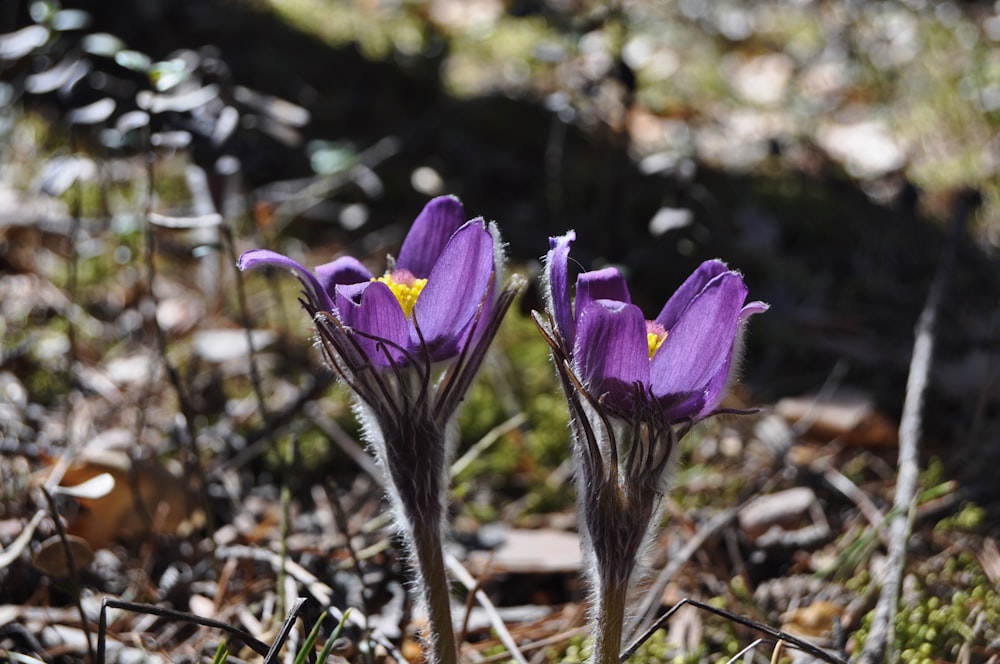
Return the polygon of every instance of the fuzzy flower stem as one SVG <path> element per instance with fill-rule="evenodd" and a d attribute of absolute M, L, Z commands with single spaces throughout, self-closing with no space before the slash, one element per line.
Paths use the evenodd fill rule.
<path fill-rule="evenodd" d="M 624 617 L 628 588 L 626 583 L 613 582 L 605 583 L 602 579 L 601 587 L 598 592 L 596 605 L 594 612 L 593 624 L 600 626 L 594 633 L 593 655 L 591 659 L 592 664 L 617 664 L 622 640 Z"/>
<path fill-rule="evenodd" d="M 585 512 L 584 525 L 590 541 L 592 556 L 592 581 L 595 592 L 590 618 L 595 640 L 592 664 L 606 664 L 617 662 L 622 642 L 626 605 L 636 568 L 640 550 L 647 539 L 659 494 L 652 488 L 623 486 L 617 476 L 602 476 L 586 469 L 581 469 L 581 478 L 589 481 L 592 489 L 581 501 Z"/>
<path fill-rule="evenodd" d="M 429 621 L 429 635 L 427 643 L 427 660 L 434 664 L 457 664 L 457 649 L 451 615 L 450 593 L 442 549 L 443 502 L 445 477 L 446 433 L 424 408 L 413 408 L 405 420 L 397 421 L 382 414 L 367 422 L 367 436 L 387 472 L 402 534 L 410 553 Z"/>
<path fill-rule="evenodd" d="M 429 623 L 428 661 L 438 664 L 457 664 L 457 652 L 450 606 L 450 594 L 444 562 L 440 531 L 439 527 L 415 528 L 413 534 L 414 555 L 420 570 Z"/>

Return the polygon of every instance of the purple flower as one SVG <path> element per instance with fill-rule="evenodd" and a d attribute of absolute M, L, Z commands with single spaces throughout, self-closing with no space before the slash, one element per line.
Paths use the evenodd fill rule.
<path fill-rule="evenodd" d="M 399 256 L 385 273 L 377 278 L 356 258 L 344 256 L 310 270 L 291 258 L 265 249 L 248 250 L 239 260 L 240 269 L 274 266 L 290 269 L 302 282 L 309 305 L 315 312 L 331 312 L 343 326 L 359 333 L 356 339 L 359 349 L 374 366 L 381 368 L 426 360 L 437 361 L 455 357 L 465 347 L 477 319 L 481 318 L 484 304 L 490 305 L 491 287 L 499 272 L 496 230 L 479 219 L 466 222 L 463 207 L 456 197 L 444 196 L 430 201 L 418 216 L 403 243 Z"/>
<path fill-rule="evenodd" d="M 505 314 L 524 280 L 516 276 L 500 289 L 504 257 L 497 227 L 478 218 L 467 222 L 462 204 L 455 197 L 441 197 L 431 200 L 418 215 L 395 260 L 389 259 L 386 273 L 376 277 L 355 257 L 341 257 L 311 270 L 289 257 L 264 249 L 248 251 L 239 260 L 240 270 L 268 265 L 288 269 L 299 279 L 305 290 L 304 307 L 312 314 L 325 358 L 354 393 L 355 407 L 365 438 L 383 470 L 386 488 L 396 513 L 396 523 L 408 545 L 428 612 L 432 637 L 428 643 L 428 662 L 455 663 L 457 652 L 451 621 L 448 580 L 443 565 L 441 538 L 448 467 L 457 429 L 450 424 Z"/>
<path fill-rule="evenodd" d="M 767 310 L 767 305 L 758 301 L 745 304 L 747 289 L 741 276 L 718 260 L 703 262 L 672 296 L 653 320 L 646 320 L 641 310 L 632 303 L 624 278 L 614 267 L 580 274 L 576 283 L 575 303 L 569 294 L 568 253 L 575 234 L 571 232 L 552 240 L 546 263 L 548 290 L 546 294 L 557 331 L 581 383 L 593 396 L 618 413 L 627 413 L 645 402 L 656 404 L 668 421 L 700 420 L 714 412 L 725 394 L 744 321 L 751 315 Z"/>
<path fill-rule="evenodd" d="M 632 301 L 622 274 L 612 267 L 579 274 L 572 297 L 569 276 L 569 251 L 576 234 L 572 232 L 550 240 L 544 275 L 545 316 L 535 312 L 535 322 L 549 345 L 568 405 L 581 525 L 588 551 L 595 603 L 590 616 L 595 639 L 593 663 L 617 664 L 624 630 L 624 614 L 640 551 L 653 529 L 655 512 L 678 441 L 696 422 L 716 413 L 730 381 L 744 323 L 749 316 L 767 309 L 762 302 L 745 303 L 748 291 L 741 276 L 716 260 L 703 263 L 678 289 L 655 318 L 649 321 Z"/>

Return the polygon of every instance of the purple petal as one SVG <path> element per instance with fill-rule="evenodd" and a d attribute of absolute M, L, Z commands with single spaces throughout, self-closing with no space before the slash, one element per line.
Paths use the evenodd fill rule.
<path fill-rule="evenodd" d="M 653 393 L 658 398 L 668 398 L 696 393 L 705 389 L 726 362 L 730 361 L 747 289 L 741 276 L 734 272 L 727 272 L 712 279 L 690 303 L 672 329 L 668 330 L 668 336 L 649 364 Z"/>
<path fill-rule="evenodd" d="M 669 299 L 655 320 L 669 331 L 677 322 L 686 308 L 711 280 L 721 274 L 729 271 L 727 267 L 721 260 L 710 260 L 702 263 L 684 282 Z"/>
<path fill-rule="evenodd" d="M 729 388 L 742 344 L 741 340 L 745 329 L 745 322 L 750 316 L 767 310 L 770 306 L 762 302 L 756 301 L 744 305 L 739 313 L 736 333 L 733 343 L 722 364 L 702 389 L 690 395 L 677 395 L 672 404 L 665 407 L 667 417 L 672 421 L 684 418 L 690 418 L 696 421 L 703 419 L 717 409 Z"/>
<path fill-rule="evenodd" d="M 305 289 L 307 297 L 316 309 L 326 311 L 333 310 L 333 301 L 325 288 L 312 272 L 296 261 L 279 253 L 264 249 L 257 249 L 244 252 L 240 257 L 237 264 L 240 270 L 252 269 L 263 266 L 280 267 L 291 271 L 300 281 Z"/>
<path fill-rule="evenodd" d="M 378 367 L 390 367 L 389 356 L 394 362 L 402 364 L 406 361 L 404 351 L 409 343 L 409 324 L 396 297 L 386 285 L 380 282 L 367 282 L 363 284 L 354 284 L 337 287 L 337 303 L 344 324 L 362 334 L 355 335 L 359 345 L 372 364 Z"/>
<path fill-rule="evenodd" d="M 586 387 L 597 397 L 607 393 L 606 399 L 612 406 L 627 407 L 632 401 L 637 383 L 644 386 L 649 385 L 649 361 L 645 319 L 640 309 L 634 305 L 614 300 L 598 300 L 591 303 L 580 312 L 576 346 L 574 350 L 575 363 Z"/>
<path fill-rule="evenodd" d="M 554 318 L 557 331 L 571 349 L 574 345 L 575 335 L 575 321 L 572 310 L 570 295 L 568 273 L 568 257 L 571 243 L 576 239 L 575 232 L 571 230 L 562 236 L 549 238 L 550 248 L 545 261 L 545 276 L 544 283 L 546 304 Z"/>
<path fill-rule="evenodd" d="M 354 326 L 354 316 L 360 304 L 362 296 L 369 286 L 376 282 L 367 281 L 351 284 L 339 284 L 334 287 L 334 298 L 336 309 L 340 315 L 341 322 L 349 326 Z"/>
<path fill-rule="evenodd" d="M 697 410 L 692 417 L 697 420 L 703 419 L 719 406 L 729 388 L 734 371 L 736 348 L 739 342 L 734 342 L 734 346 L 728 353 L 726 359 L 706 385 L 701 394 L 701 398 Z"/>
<path fill-rule="evenodd" d="M 731 352 L 727 359 L 704 388 L 692 392 L 672 394 L 660 400 L 667 419 L 672 422 L 688 418 L 696 422 L 705 418 L 719 405 L 726 393 L 729 385 L 731 371 L 733 364 L 733 356 Z"/>
<path fill-rule="evenodd" d="M 451 237 L 466 221 L 464 208 L 455 196 L 440 196 L 429 201 L 415 220 L 401 247 L 395 267 L 407 269 L 418 278 L 428 278 L 435 264 Z"/>
<path fill-rule="evenodd" d="M 755 301 L 745 305 L 741 310 L 740 315 L 740 320 L 742 321 L 747 319 L 752 315 L 762 313 L 768 310 L 770 306 L 766 303 L 759 301 Z"/>
<path fill-rule="evenodd" d="M 331 262 L 318 266 L 315 270 L 316 276 L 319 282 L 328 294 L 333 294 L 336 285 L 349 284 L 370 281 L 373 275 L 359 260 L 351 256 L 342 256 Z"/>
<path fill-rule="evenodd" d="M 430 351 L 432 359 L 443 359 L 458 352 L 460 341 L 484 298 L 494 270 L 493 237 L 480 220 L 472 220 L 456 231 L 440 255 L 429 275 L 427 283 L 417 300 L 412 314 Z"/>
<path fill-rule="evenodd" d="M 458 336 L 454 351 L 449 351 L 456 354 L 458 349 L 478 344 L 483 335 L 487 333 L 489 328 L 488 322 L 493 314 L 493 310 L 497 303 L 497 294 L 502 287 L 501 281 L 506 258 L 503 250 L 504 246 L 496 222 L 489 222 L 486 227 L 492 238 L 494 253 L 494 277 L 489 283 L 488 293 L 484 299 L 482 310 L 473 316 L 466 327 Z"/>
<path fill-rule="evenodd" d="M 576 285 L 575 305 L 578 316 L 590 303 L 600 299 L 611 300 L 631 304 L 631 299 L 625 279 L 616 268 L 608 267 L 599 270 L 581 273 L 578 277 Z"/>
<path fill-rule="evenodd" d="M 703 399 L 695 419 L 702 419 L 707 416 L 719 406 L 728 390 L 733 377 L 735 365 L 738 364 L 737 356 L 741 355 L 742 339 L 746 326 L 745 321 L 752 315 L 765 312 L 769 307 L 767 303 L 755 301 L 743 306 L 738 317 L 736 336 L 724 363 L 710 380 L 703 392 Z"/>

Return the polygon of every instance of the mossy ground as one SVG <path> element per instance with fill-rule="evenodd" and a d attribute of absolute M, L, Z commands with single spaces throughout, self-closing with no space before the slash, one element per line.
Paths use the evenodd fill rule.
<path fill-rule="evenodd" d="M 652 577 L 715 515 L 760 495 L 803 485 L 814 490 L 831 532 L 809 547 L 763 550 L 732 522 L 708 538 L 664 591 L 665 605 L 689 595 L 764 624 L 783 625 L 787 611 L 833 597 L 840 611 L 820 637 L 856 652 L 867 636 L 884 550 L 879 528 L 822 477 L 833 466 L 884 514 L 893 500 L 895 450 L 800 435 L 793 442 L 797 456 L 776 455 L 757 427 L 780 398 L 819 389 L 840 361 L 849 364 L 848 383 L 866 389 L 879 411 L 894 421 L 903 398 L 913 324 L 924 301 L 959 188 L 976 188 L 983 200 L 963 245 L 937 348 L 944 368 L 976 349 L 995 350 L 1000 198 L 997 148 L 1000 78 L 995 10 L 985 3 L 625 3 L 612 10 L 598 3 L 361 3 L 276 0 L 219 5 L 236 27 L 162 24 L 157 41 L 218 39 L 235 72 L 315 110 L 310 137 L 343 147 L 356 165 L 363 147 L 389 135 L 402 137 L 400 152 L 372 166 L 381 194 L 349 178 L 325 196 L 335 210 L 361 204 L 368 222 L 354 229 L 324 211 L 277 221 L 266 184 L 301 176 L 306 155 L 251 174 L 226 220 L 238 249 L 265 244 L 316 264 L 348 251 L 379 269 L 427 193 L 412 188 L 414 170 L 431 165 L 449 190 L 461 194 L 470 212 L 497 219 L 510 243 L 512 269 L 534 277 L 547 235 L 577 227 L 583 266 L 621 265 L 647 314 L 654 311 L 698 259 L 720 256 L 745 272 L 753 296 L 771 301 L 773 310 L 753 323 L 733 407 L 764 407 L 760 415 L 712 419 L 686 438 L 672 489 L 663 499 L 663 533 L 649 552 Z M 338 592 L 338 603 L 401 616 L 403 571 L 381 514 L 381 491 L 334 439 L 360 437 L 343 388 L 329 387 L 292 279 L 237 274 L 224 236 L 149 227 L 145 213 L 190 214 L 189 167 L 215 163 L 187 151 L 156 153 L 151 203 L 144 155 L 112 155 L 91 139 L 72 146 L 55 98 L 4 107 L 2 185 L 55 206 L 58 225 L 17 223 L 0 228 L 0 365 L 3 447 L 0 508 L 5 548 L 42 501 L 32 487 L 59 455 L 126 438 L 126 457 L 193 463 L 214 530 L 106 544 L 81 579 L 84 597 L 108 594 L 185 607 L 214 595 L 215 609 L 262 630 L 279 623 L 277 575 L 261 561 L 217 562 L 206 553 L 219 542 L 278 547 Z M 906 662 L 995 662 L 1000 640 L 1000 524 L 995 480 L 996 383 L 945 382 L 937 373 L 928 399 L 921 492 L 895 632 L 895 649 Z M 546 348 L 527 312 L 541 305 L 533 287 L 511 312 L 461 414 L 460 456 L 501 426 L 505 430 L 454 477 L 451 507 L 456 541 L 475 546 L 482 526 L 567 528 L 574 508 L 565 407 Z M 668 629 L 655 633 L 633 659 L 644 662 L 727 662 L 759 635 L 719 617 L 689 615 L 700 636 L 681 644 Z M 864 173 L 821 141 L 823 127 L 873 121 L 906 158 L 886 173 Z M 15 607 L 71 607 L 66 582 L 41 575 L 25 553 L 0 571 L 0 603 Z M 198 344 L 200 331 L 238 331 L 245 322 L 276 335 L 253 359 L 214 359 Z M 585 661 L 588 645 L 577 620 L 511 626 L 526 641 L 567 634 L 546 650 L 545 661 Z M 49 196 L 40 185 L 45 167 L 79 147 L 102 173 Z M 220 638 L 142 625 L 162 638 L 142 648 L 170 659 L 197 658 L 201 641 Z M 539 590 L 536 601 L 576 610 L 586 597 L 577 583 Z M 741 88 L 757 66 L 769 67 L 783 94 L 771 102 Z M 648 222 L 660 208 L 692 211 L 692 224 L 657 235 Z M 489 632 L 470 634 L 470 649 L 502 653 Z M 232 45 L 249 33 L 261 47 L 243 55 Z M 138 622 L 132 615 L 111 631 L 123 639 Z M 155 280 L 149 284 L 148 233 L 153 233 Z M 767 662 L 775 646 L 764 642 L 751 657 Z M 46 520 L 30 548 L 55 529 Z M 74 616 L 62 612 L 53 621 L 76 625 Z"/>

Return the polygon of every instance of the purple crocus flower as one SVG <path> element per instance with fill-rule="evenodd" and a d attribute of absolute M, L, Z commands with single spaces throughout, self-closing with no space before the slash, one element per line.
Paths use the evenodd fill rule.
<path fill-rule="evenodd" d="M 292 271 L 302 281 L 309 304 L 316 312 L 332 312 L 344 326 L 360 333 L 359 347 L 375 367 L 428 360 L 435 361 L 452 358 L 460 352 L 488 300 L 491 286 L 500 270 L 496 227 L 478 219 L 466 222 L 462 204 L 455 197 L 443 196 L 430 201 L 416 219 L 400 250 L 399 256 L 382 276 L 376 277 L 356 258 L 348 256 L 338 258 L 311 271 L 293 259 L 266 249 L 251 250 L 241 256 L 238 267 L 245 269 L 266 265 L 282 267 Z"/>
<path fill-rule="evenodd" d="M 607 407 L 625 415 L 645 401 L 656 406 L 668 422 L 699 421 L 715 411 L 725 394 L 744 321 L 751 315 L 768 309 L 762 301 L 745 304 L 748 290 L 740 274 L 727 268 L 721 260 L 704 261 L 673 295 L 654 319 L 646 320 L 641 310 L 632 303 L 625 280 L 615 267 L 580 274 L 576 283 L 575 306 L 569 290 L 568 255 L 574 232 L 550 240 L 551 248 L 546 261 L 547 297 L 557 330 L 582 383 L 594 397 L 602 398 Z"/>
<path fill-rule="evenodd" d="M 614 267 L 583 273 L 577 277 L 574 297 L 570 290 L 569 255 L 575 232 L 551 239 L 544 272 L 545 315 L 535 313 L 535 321 L 549 345 L 569 408 L 581 524 L 591 561 L 590 569 L 595 601 L 591 616 L 595 638 L 593 663 L 602 664 L 617 662 L 624 628 L 624 611 L 639 553 L 649 537 L 655 511 L 678 440 L 694 425 L 717 411 L 730 381 L 746 318 L 768 308 L 761 302 L 746 303 L 747 289 L 741 275 L 717 260 L 703 262 L 670 298 L 656 317 L 649 321 L 632 301 L 623 276 Z"/>
<path fill-rule="evenodd" d="M 240 269 L 270 266 L 290 270 L 304 286 L 304 306 L 313 317 L 321 346 L 330 365 L 353 391 L 363 434 L 383 469 L 386 488 L 395 510 L 397 524 L 407 543 L 429 615 L 431 638 L 428 644 L 428 662 L 456 663 L 457 651 L 451 621 L 448 581 L 443 564 L 441 538 L 447 470 L 456 431 L 451 421 L 487 351 L 503 317 L 524 280 L 516 276 L 502 290 L 498 288 L 505 260 L 496 224 L 477 219 L 466 221 L 464 209 L 456 197 L 445 196 L 432 199 L 418 215 L 395 260 L 389 259 L 386 273 L 376 277 L 357 258 L 341 257 L 310 270 L 289 257 L 264 249 L 248 250 L 239 260 Z"/>

